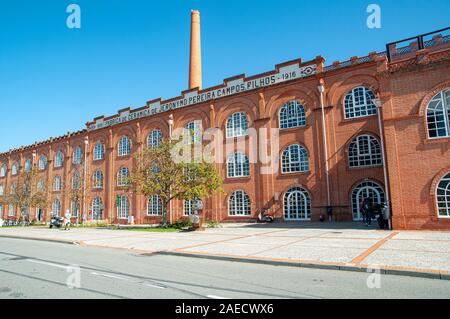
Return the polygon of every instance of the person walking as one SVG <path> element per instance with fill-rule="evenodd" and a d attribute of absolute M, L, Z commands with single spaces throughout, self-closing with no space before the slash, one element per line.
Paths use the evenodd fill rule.
<path fill-rule="evenodd" d="M 70 230 L 71 222 L 71 214 L 69 210 L 67 210 L 65 215 L 64 222 L 64 228 L 65 226 L 64 230 Z"/>
<path fill-rule="evenodd" d="M 363 220 L 364 224 L 368 227 L 371 225 L 372 217 L 371 219 L 372 200 L 371 198 L 367 197 L 365 198 L 364 199 L 362 204 Z"/>

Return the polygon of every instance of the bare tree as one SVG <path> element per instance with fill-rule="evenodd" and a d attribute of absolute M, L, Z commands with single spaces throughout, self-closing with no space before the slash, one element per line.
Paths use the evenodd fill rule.
<path fill-rule="evenodd" d="M 38 172 L 35 168 L 31 170 L 19 173 L 18 177 L 11 186 L 9 194 L 3 196 L 2 203 L 13 206 L 20 209 L 21 218 L 23 221 L 28 214 L 29 216 L 29 209 L 33 207 L 36 208 L 45 208 L 48 203 L 48 197 L 45 184 L 42 180 L 39 180 Z"/>

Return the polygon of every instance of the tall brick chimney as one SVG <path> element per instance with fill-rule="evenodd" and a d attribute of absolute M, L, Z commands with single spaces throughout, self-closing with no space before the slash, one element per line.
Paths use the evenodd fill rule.
<path fill-rule="evenodd" d="M 189 82 L 189 89 L 197 88 L 202 89 L 202 69 L 201 46 L 200 23 L 200 12 L 196 10 L 192 10 L 191 15 L 191 31 L 190 54 L 190 59 Z"/>

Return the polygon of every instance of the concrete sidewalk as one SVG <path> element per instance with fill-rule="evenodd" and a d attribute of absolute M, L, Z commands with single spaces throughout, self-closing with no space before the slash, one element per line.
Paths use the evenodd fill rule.
<path fill-rule="evenodd" d="M 244 224 L 232 224 L 216 229 L 209 229 L 204 232 L 161 233 L 125 230 L 89 229 L 74 229 L 66 231 L 32 227 L 0 228 L 0 237 L 14 237 L 76 243 L 86 246 L 127 249 L 142 253 L 157 253 L 187 255 L 197 257 L 223 259 L 236 261 L 261 262 L 274 264 L 365 271 L 369 268 L 380 268 L 382 273 L 410 275 L 443 279 L 450 279 L 450 232 L 400 231 L 382 231 L 364 228 L 354 224 L 280 224 L 266 225 Z"/>

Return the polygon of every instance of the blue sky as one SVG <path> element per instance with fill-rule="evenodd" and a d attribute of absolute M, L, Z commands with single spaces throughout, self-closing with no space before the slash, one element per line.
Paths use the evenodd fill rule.
<path fill-rule="evenodd" d="M 0 152 L 13 148 L 85 128 L 85 123 L 97 116 L 115 114 L 119 108 L 143 106 L 149 100 L 160 97 L 165 99 L 177 96 L 187 88 L 190 9 L 199 9 L 202 17 L 203 67 L 203 86 L 207 87 L 222 83 L 224 78 L 243 73 L 250 75 L 272 70 L 275 64 L 301 57 L 306 60 L 322 54 L 330 65 L 335 60 L 344 60 L 356 55 L 362 56 L 371 51 L 383 51 L 386 43 L 446 27 L 449 23 L 450 0 L 337 0 L 331 1 L 273 0 L 176 0 L 157 1 L 145 0 L 64 0 L 14 1 L 0 0 L 0 108 L 2 116 L 0 124 Z M 368 29 L 366 7 L 372 3 L 380 4 L 382 11 L 382 29 Z M 82 25 L 80 30 L 68 29 L 66 7 L 72 3 L 80 4 Z"/>

